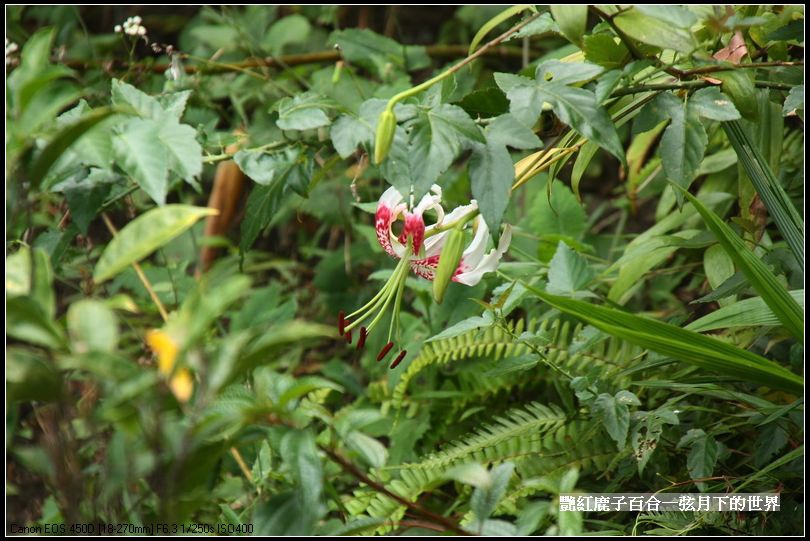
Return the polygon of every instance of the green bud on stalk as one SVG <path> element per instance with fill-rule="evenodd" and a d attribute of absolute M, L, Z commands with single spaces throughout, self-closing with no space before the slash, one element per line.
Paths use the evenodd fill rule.
<path fill-rule="evenodd" d="M 394 138 L 397 120 L 392 109 L 386 108 L 381 114 L 378 121 L 376 133 L 374 160 L 375 164 L 379 165 L 384 161 L 389 151 Z"/>
<path fill-rule="evenodd" d="M 464 232 L 459 226 L 450 231 L 444 246 L 441 252 L 439 261 L 433 282 L 433 296 L 435 301 L 440 304 L 443 300 L 447 288 L 454 275 L 463 254 Z"/>

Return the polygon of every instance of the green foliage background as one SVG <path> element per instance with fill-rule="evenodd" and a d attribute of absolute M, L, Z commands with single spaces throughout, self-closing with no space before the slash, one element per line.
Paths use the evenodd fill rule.
<path fill-rule="evenodd" d="M 472 533 L 494 535 L 575 534 L 799 535 L 803 524 L 804 43 L 802 6 L 606 6 L 484 7 L 6 7 L 6 376 L 7 526 L 63 523 L 70 529 L 86 523 L 193 524 L 248 534 L 297 535 Z M 352 311 L 377 291 L 394 265 L 378 246 L 370 212 L 389 184 L 418 199 L 437 182 L 449 207 L 475 199 L 495 238 L 502 223 L 514 226 L 512 247 L 498 269 L 473 288 L 451 283 L 442 304 L 433 303 L 429 281 L 408 279 L 397 345 L 409 353 L 394 371 L 375 359 L 385 341 L 378 331 L 359 352 L 337 335 L 338 311 Z M 573 492 L 781 492 L 781 513 L 558 513 L 557 494 Z M 205 207 L 217 167 L 232 161 L 249 179 L 235 226 L 224 236 L 204 237 Z M 373 163 L 377 121 L 389 99 L 452 68 L 451 74 L 398 102 L 392 146 L 381 164 Z M 135 14 L 142 17 L 143 39 L 112 30 Z M 211 270 L 194 275 L 204 246 L 221 250 Z M 531 175 L 516 162 L 526 157 L 545 166 Z M 157 335 L 168 337 L 174 350 L 154 345 Z M 483 48 L 479 57 L 458 69 L 452 66 Z M 188 398 L 176 385 L 188 374 Z"/>

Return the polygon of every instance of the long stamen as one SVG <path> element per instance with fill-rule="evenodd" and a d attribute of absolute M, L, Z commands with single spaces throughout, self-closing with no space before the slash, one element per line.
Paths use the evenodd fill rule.
<path fill-rule="evenodd" d="M 391 279 L 390 284 L 393 286 L 400 286 L 400 281 L 404 282 L 407 275 L 409 262 L 410 250 L 408 250 L 395 271 L 395 272 Z M 385 313 L 386 309 L 392 300 L 393 296 L 389 293 L 377 315 L 367 327 L 369 331 L 381 320 Z"/>
<path fill-rule="evenodd" d="M 379 362 L 383 360 L 388 353 L 393 347 L 393 342 L 388 342 L 379 353 L 377 357 L 377 362 Z"/>
<path fill-rule="evenodd" d="M 357 348 L 359 350 L 363 348 L 365 344 L 366 338 L 368 333 L 366 327 L 361 327 L 360 330 L 360 336 L 358 341 Z"/>
<path fill-rule="evenodd" d="M 402 350 L 397 357 L 390 366 L 392 370 L 397 367 L 404 358 L 406 356 L 407 352 L 406 350 Z"/>

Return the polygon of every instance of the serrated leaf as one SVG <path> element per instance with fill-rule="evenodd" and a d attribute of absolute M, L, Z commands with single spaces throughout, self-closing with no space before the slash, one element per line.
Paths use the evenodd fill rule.
<path fill-rule="evenodd" d="M 465 111 L 456 105 L 442 104 L 427 111 L 422 111 L 414 118 L 396 129 L 394 140 L 389 155 L 382 166 L 382 172 L 386 179 L 403 193 L 410 193 L 412 186 L 414 197 L 418 198 L 422 196 L 443 172 L 447 170 L 454 160 L 467 145 L 486 142 L 482 132 Z"/>
<path fill-rule="evenodd" d="M 161 123 L 158 138 L 168 153 L 169 163 L 169 168 L 186 181 L 191 181 L 202 173 L 202 148 L 196 139 L 196 131 L 190 126 L 170 120 Z"/>
<path fill-rule="evenodd" d="M 692 479 L 695 480 L 712 476 L 717 461 L 718 451 L 718 445 L 714 438 L 701 429 L 690 429 L 682 438 L 678 444 L 678 447 L 688 446 L 690 450 L 687 457 L 687 468 Z M 706 483 L 698 483 L 697 486 L 702 490 L 706 488 Z"/>
<path fill-rule="evenodd" d="M 593 404 L 595 416 L 604 427 L 610 436 L 617 444 L 619 451 L 623 448 L 626 442 L 629 427 L 630 415 L 628 405 L 620 402 L 613 396 L 606 393 L 602 393 L 595 399 Z"/>
<path fill-rule="evenodd" d="M 594 275 L 586 260 L 579 254 L 571 249 L 564 242 L 560 241 L 554 256 L 549 263 L 547 290 L 551 293 L 568 296 L 575 296 L 579 292 L 593 279 Z"/>
<path fill-rule="evenodd" d="M 661 101 L 663 107 L 669 114 L 671 121 L 665 130 L 661 140 L 659 152 L 661 156 L 663 169 L 668 178 L 685 189 L 689 187 L 697 172 L 704 155 L 708 140 L 706 132 L 695 111 L 670 93 L 663 93 L 656 99 Z M 679 200 L 683 199 L 677 193 Z"/>
<path fill-rule="evenodd" d="M 561 120 L 586 139 L 594 142 L 624 163 L 625 155 L 616 128 L 607 112 L 598 104 L 594 93 L 586 89 L 567 86 L 560 83 L 552 82 L 550 83 L 537 83 L 535 93 L 530 92 L 526 98 L 549 102 L 554 111 Z M 507 94 L 511 101 L 515 89 Z"/>
<path fill-rule="evenodd" d="M 200 218 L 218 213 L 215 209 L 185 205 L 167 205 L 149 210 L 124 226 L 104 249 L 94 270 L 93 279 L 97 284 L 112 278 L 133 263 L 137 262 L 193 226 Z"/>
<path fill-rule="evenodd" d="M 160 132 L 160 125 L 151 119 L 130 119 L 113 138 L 113 146 L 116 163 L 121 169 L 134 179 L 139 186 L 159 205 L 164 205 L 168 188 L 168 174 L 170 162 L 168 151 L 157 136 Z"/>
<path fill-rule="evenodd" d="M 511 147 L 517 149 L 531 149 L 538 148 L 543 146 L 542 142 L 534 132 L 516 119 L 513 115 L 507 113 L 494 118 L 489 124 L 486 129 L 486 138 L 488 142 L 493 144 Z"/>

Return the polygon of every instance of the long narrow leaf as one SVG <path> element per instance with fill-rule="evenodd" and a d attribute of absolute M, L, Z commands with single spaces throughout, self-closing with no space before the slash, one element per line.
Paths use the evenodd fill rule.
<path fill-rule="evenodd" d="M 769 268 L 746 246 L 744 242 L 723 220 L 710 210 L 699 200 L 682 188 L 676 187 L 681 190 L 684 195 L 695 207 L 701 215 L 709 228 L 715 235 L 723 248 L 729 255 L 751 284 L 790 333 L 799 340 L 803 339 L 803 310 Z"/>
<path fill-rule="evenodd" d="M 552 295 L 527 284 L 523 284 L 533 293 L 548 304 L 563 312 L 574 316 L 612 335 L 651 350 L 709 370 L 750 382 L 799 394 L 803 393 L 803 378 L 765 358 L 746 350 L 707 336 L 662 322 L 638 316 L 614 309 L 564 297 Z"/>
<path fill-rule="evenodd" d="M 775 177 L 767 162 L 760 153 L 739 121 L 729 121 L 722 124 L 731 143 L 757 192 L 773 218 L 774 222 L 781 233 L 802 269 L 804 271 L 804 223 L 801 216 L 780 184 Z"/>
<path fill-rule="evenodd" d="M 779 320 L 761 297 L 753 297 L 723 307 L 689 324 L 684 328 L 697 332 L 704 332 L 709 330 L 738 327 L 759 326 L 775 326 L 780 324 Z M 791 296 L 804 308 L 804 289 L 789 292 Z"/>

